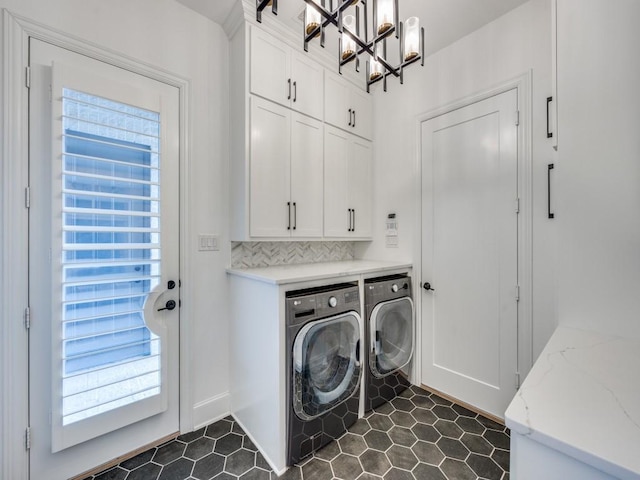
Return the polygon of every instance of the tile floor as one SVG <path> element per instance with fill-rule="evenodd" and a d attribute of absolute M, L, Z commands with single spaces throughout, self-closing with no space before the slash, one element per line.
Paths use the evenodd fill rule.
<path fill-rule="evenodd" d="M 352 426 L 339 440 L 328 445 L 298 466 L 289 469 L 279 480 L 479 480 L 509 480 L 509 431 L 505 427 L 438 396 L 413 386 L 397 398 L 372 412 Z M 87 480 L 237 480 L 273 480 L 277 478 L 255 446 L 231 416 L 223 420 L 143 453 Z"/>

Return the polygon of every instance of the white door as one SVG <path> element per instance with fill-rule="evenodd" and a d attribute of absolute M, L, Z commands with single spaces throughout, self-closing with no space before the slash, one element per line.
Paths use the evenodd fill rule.
<path fill-rule="evenodd" d="M 372 151 L 371 142 L 352 136 L 349 148 L 348 169 L 348 204 L 352 211 L 351 226 L 351 235 L 355 237 L 370 237 L 372 234 L 372 185 L 373 181 L 372 174 Z"/>
<path fill-rule="evenodd" d="M 323 68 L 318 64 L 311 60 L 309 55 L 304 55 L 294 52 L 292 56 L 291 65 L 292 91 L 291 107 L 295 110 L 318 119 L 322 120 L 323 116 L 324 97 L 323 86 Z"/>
<path fill-rule="evenodd" d="M 325 87 L 324 104 L 325 122 L 335 126 L 339 128 L 351 130 L 352 118 L 352 108 L 350 104 L 351 97 L 350 88 L 346 81 L 342 80 L 338 75 L 325 71 Z"/>
<path fill-rule="evenodd" d="M 293 215 L 290 197 L 290 163 L 291 111 L 287 108 L 260 98 L 251 97 L 251 108 L 250 215 L 250 236 L 255 237 L 289 237 L 291 233 Z"/>
<path fill-rule="evenodd" d="M 179 89 L 31 38 L 30 59 L 32 78 L 30 93 L 30 185 L 31 191 L 29 261 L 31 324 L 29 344 L 30 365 L 29 394 L 31 436 L 30 473 L 32 479 L 66 479 L 178 431 L 179 313 Z"/>
<path fill-rule="evenodd" d="M 422 123 L 422 281 L 430 283 L 432 290 L 421 289 L 422 303 L 422 383 L 500 417 L 504 417 L 504 411 L 516 391 L 518 310 L 517 305 L 518 266 L 517 261 L 518 230 L 517 197 L 517 90 L 512 90 Z"/>
<path fill-rule="evenodd" d="M 354 133 L 368 139 L 372 139 L 373 129 L 373 108 L 371 95 L 354 87 L 351 90 L 351 96 L 350 107 L 353 111 L 352 115 L 352 128 Z"/>
<path fill-rule="evenodd" d="M 291 123 L 291 189 L 292 217 L 292 237 L 322 237 L 323 225 L 323 129 L 323 123 L 300 114 L 293 113 Z"/>
<path fill-rule="evenodd" d="M 336 128 L 326 125 L 325 130 L 325 156 L 324 179 L 324 237 L 346 237 L 350 235 L 351 209 L 348 205 L 348 158 L 350 139 L 350 135 Z"/>
<path fill-rule="evenodd" d="M 250 63 L 251 67 L 250 80 L 251 92 L 286 106 L 290 105 L 293 94 L 293 88 L 291 76 L 291 49 L 285 44 L 257 28 L 251 28 L 251 40 Z"/>

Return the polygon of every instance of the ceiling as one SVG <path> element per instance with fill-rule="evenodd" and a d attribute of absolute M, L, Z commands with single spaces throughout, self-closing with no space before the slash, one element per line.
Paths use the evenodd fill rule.
<path fill-rule="evenodd" d="M 399 0 L 400 19 L 403 20 L 410 16 L 418 16 L 425 29 L 425 52 L 428 56 L 483 26 L 528 0 Z M 242 0 L 176 0 L 179 2 L 220 24 L 224 22 L 235 3 Z M 278 7 L 278 20 L 287 24 L 296 31 L 301 31 L 301 24 L 298 16 L 303 9 L 305 4 L 303 0 L 279 0 Z M 265 14 L 270 14 L 270 10 L 266 9 Z"/>

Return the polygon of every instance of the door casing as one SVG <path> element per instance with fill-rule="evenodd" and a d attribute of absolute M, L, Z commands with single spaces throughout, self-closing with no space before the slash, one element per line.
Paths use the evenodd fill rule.
<path fill-rule="evenodd" d="M 0 293 L 3 301 L 0 307 L 0 343 L 2 354 L 0 366 L 0 427 L 0 478 L 29 478 L 29 461 L 27 429 L 29 425 L 28 396 L 28 332 L 25 326 L 25 310 L 28 306 L 28 213 L 25 201 L 29 175 L 27 67 L 29 51 L 29 38 L 35 38 L 178 88 L 180 99 L 179 113 L 180 119 L 180 245 L 188 245 L 189 219 L 189 152 L 190 148 L 189 121 L 190 82 L 186 79 L 131 58 L 74 38 L 2 9 L 3 35 L 1 39 L 3 70 L 1 96 L 3 107 L 1 122 L 7 141 L 3 142 L 0 165 L 2 192 L 0 214 L 0 223 L 3 232 L 13 232 L 10 237 L 0 236 L 0 252 L 3 267 L 0 272 Z M 180 432 L 188 431 L 193 427 L 190 352 L 190 323 L 183 320 L 180 324 Z M 190 272 L 190 256 L 188 248 L 180 248 L 180 278 L 189 284 Z M 190 292 L 187 288 L 181 292 L 181 316 L 189 319 Z"/>

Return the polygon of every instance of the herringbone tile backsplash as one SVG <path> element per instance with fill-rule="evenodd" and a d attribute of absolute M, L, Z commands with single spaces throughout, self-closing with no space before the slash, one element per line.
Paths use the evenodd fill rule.
<path fill-rule="evenodd" d="M 335 261 L 354 260 L 354 242 L 232 242 L 231 263 L 231 268 L 251 268 L 290 264 L 314 263 Z"/>

